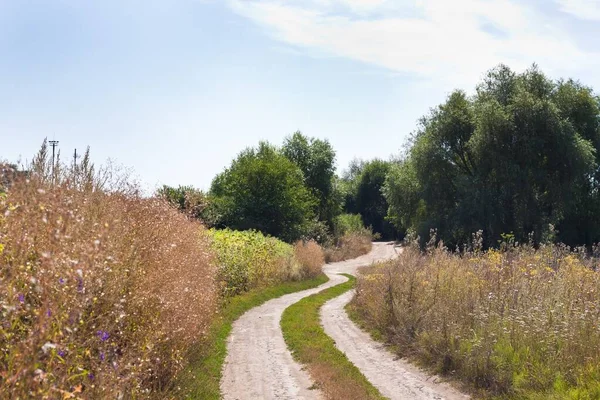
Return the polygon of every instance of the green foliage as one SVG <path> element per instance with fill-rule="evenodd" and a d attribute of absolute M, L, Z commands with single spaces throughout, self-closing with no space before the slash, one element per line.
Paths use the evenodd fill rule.
<path fill-rule="evenodd" d="M 208 226 L 213 226 L 215 222 L 214 214 L 210 204 L 208 196 L 201 191 L 190 186 L 185 186 L 171 187 L 167 185 L 162 185 L 164 186 L 157 191 L 157 196 L 164 198 L 179 209 L 182 212 L 193 218 L 199 219 Z"/>
<path fill-rule="evenodd" d="M 331 226 L 333 219 L 339 212 L 339 204 L 336 200 L 334 194 L 335 151 L 327 140 L 322 140 L 314 138 L 309 138 L 298 131 L 291 136 L 286 138 L 282 147 L 282 153 L 299 167 L 303 174 L 304 180 L 306 186 L 318 201 L 316 209 L 316 214 L 319 220 L 325 222 Z"/>
<path fill-rule="evenodd" d="M 362 218 L 360 214 L 342 214 L 337 216 L 334 222 L 334 236 L 337 238 L 344 236 L 345 234 L 360 233 L 364 231 L 364 224 Z"/>
<path fill-rule="evenodd" d="M 373 232 L 377 233 L 386 238 L 390 238 L 394 236 L 394 231 L 393 227 L 386 219 L 388 204 L 383 194 L 382 189 L 391 166 L 390 162 L 374 159 L 364 164 L 362 171 L 357 179 L 358 183 L 356 193 L 356 204 L 357 212 L 361 215 L 365 225 L 372 228 Z"/>
<path fill-rule="evenodd" d="M 533 231 L 533 242 L 538 243 L 552 235 L 548 231 L 551 224 L 558 228 L 558 238 L 572 244 L 589 244 L 600 239 L 598 148 L 600 143 L 599 102 L 590 89 L 572 81 L 551 81 L 534 66 L 519 76 L 503 65 L 488 73 L 472 98 L 460 91 L 453 92 L 444 104 L 438 107 L 422 120 L 407 157 L 390 169 L 383 192 L 389 204 L 388 217 L 399 229 L 413 229 L 425 243 L 430 229 L 437 228 L 439 237 L 448 245 L 468 243 L 471 233 L 483 230 L 486 246 L 494 246 L 503 232 L 514 232 L 516 242 L 526 242 Z"/>
<path fill-rule="evenodd" d="M 219 215 L 219 225 L 240 230 L 254 229 L 290 242 L 301 238 L 314 217 L 315 198 L 305 186 L 303 173 L 297 165 L 286 157 L 276 148 L 265 142 L 261 142 L 258 148 L 249 148 L 240 153 L 231 166 L 213 180 L 211 191 L 216 211 Z"/>
<path fill-rule="evenodd" d="M 301 269 L 294 257 L 294 251 L 292 246 L 273 237 L 266 236 L 256 231 L 235 231 L 228 229 L 220 230 L 212 229 L 207 232 L 211 239 L 211 247 L 216 255 L 218 263 L 218 279 L 221 283 L 222 293 L 227 297 L 241 293 L 257 287 L 264 287 L 287 280 L 300 278 Z"/>

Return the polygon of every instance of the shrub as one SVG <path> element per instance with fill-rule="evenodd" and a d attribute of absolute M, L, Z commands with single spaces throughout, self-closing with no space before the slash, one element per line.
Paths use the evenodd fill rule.
<path fill-rule="evenodd" d="M 315 277 L 321 273 L 321 268 L 325 262 L 324 254 L 323 250 L 319 244 L 312 240 L 308 241 L 299 241 L 295 243 L 294 250 L 295 258 L 302 267 L 302 272 L 304 277 Z"/>
<path fill-rule="evenodd" d="M 68 398 L 82 392 L 89 398 L 148 397 L 169 390 L 172 377 L 185 365 L 184 354 L 190 346 L 201 338 L 213 317 L 217 302 L 217 293 L 208 245 L 198 233 L 203 230 L 200 224 L 192 222 L 160 199 L 142 199 L 133 193 L 100 191 L 97 184 L 76 186 L 55 176 L 55 185 L 37 178 L 35 174 L 30 181 L 22 180 L 13 184 L 6 194 L 0 195 L 0 392 L 17 398 Z"/>
<path fill-rule="evenodd" d="M 371 250 L 373 237 L 369 230 L 362 233 L 348 233 L 338 239 L 335 246 L 326 248 L 325 253 L 325 259 L 327 263 L 343 261 L 354 258 L 366 254 Z"/>
<path fill-rule="evenodd" d="M 351 233 L 363 233 L 365 230 L 361 215 L 359 214 L 341 214 L 335 218 L 334 223 L 334 235 L 336 238 L 340 238 L 345 235 Z"/>
<path fill-rule="evenodd" d="M 528 247 L 513 247 L 503 252 L 491 250 L 484 253 L 478 250 L 460 255 L 439 248 L 424 254 L 415 248 L 406 248 L 403 255 L 396 260 L 383 265 L 370 268 L 359 278 L 354 306 L 367 323 L 381 332 L 396 346 L 402 356 L 411 356 L 443 373 L 451 373 L 473 386 L 506 398 L 598 398 L 600 391 L 600 275 L 594 270 L 598 261 L 561 247 L 542 246 L 538 251 Z"/>
<path fill-rule="evenodd" d="M 301 275 L 301 267 L 295 260 L 292 246 L 279 240 L 256 231 L 236 231 L 228 229 L 220 230 L 210 229 L 208 233 L 211 239 L 211 247 L 215 251 L 218 262 L 218 276 L 221 286 L 222 295 L 226 297 L 238 294 L 254 288 L 269 286 L 282 281 L 299 279 Z"/>

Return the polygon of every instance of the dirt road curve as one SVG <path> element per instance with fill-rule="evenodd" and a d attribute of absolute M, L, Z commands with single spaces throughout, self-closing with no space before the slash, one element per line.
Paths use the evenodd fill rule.
<path fill-rule="evenodd" d="M 331 280 L 319 287 L 283 296 L 269 301 L 264 304 L 249 311 L 234 323 L 227 345 L 228 352 L 221 382 L 221 389 L 225 400 L 262 399 L 321 399 L 319 390 L 309 389 L 313 383 L 308 374 L 299 364 L 294 361 L 285 344 L 280 327 L 280 322 L 283 311 L 288 307 L 303 298 L 324 289 L 346 281 L 346 278 L 335 273 L 336 269 L 353 272 L 360 266 L 368 265 L 375 261 L 393 257 L 395 253 L 393 247 L 375 244 L 372 252 L 356 259 L 328 265 L 325 270 Z"/>
<path fill-rule="evenodd" d="M 330 278 L 330 281 L 316 288 L 283 296 L 269 301 L 264 304 L 249 311 L 234 323 L 227 345 L 228 352 L 221 382 L 221 389 L 225 400 L 264 399 L 322 399 L 321 393 L 317 390 L 311 389 L 312 383 L 309 375 L 299 364 L 295 362 L 286 347 L 280 327 L 280 322 L 283 311 L 292 304 L 307 296 L 343 282 L 347 279 L 337 273 L 355 273 L 358 267 L 368 265 L 375 261 L 393 258 L 397 253 L 391 244 L 377 243 L 369 254 L 353 260 L 327 265 L 324 270 Z M 328 303 L 323 320 L 327 333 L 331 335 L 339 346 L 383 394 L 395 399 L 456 399 L 465 397 L 453 397 L 442 391 L 432 392 L 432 388 L 446 388 L 426 380 L 425 375 L 415 370 L 409 374 L 403 364 L 393 360 L 393 356 L 383 350 L 348 320 L 342 306 L 352 297 L 340 298 Z M 347 346 L 355 346 L 355 351 L 364 345 L 369 349 L 365 352 L 354 352 Z M 403 379 L 409 382 L 400 382 L 393 374 L 398 374 Z"/>
<path fill-rule="evenodd" d="M 320 399 L 322 395 L 316 390 L 311 390 L 312 382 L 308 373 L 301 369 L 300 365 L 294 361 L 285 344 L 280 327 L 280 322 L 283 311 L 288 307 L 303 298 L 324 289 L 342 283 L 347 278 L 337 275 L 334 278 L 319 287 L 283 296 L 269 301 L 247 312 L 233 324 L 233 328 L 227 344 L 227 355 L 221 383 L 221 390 L 226 400 L 261 399 Z"/>
<path fill-rule="evenodd" d="M 338 349 L 345 353 L 351 362 L 356 365 L 371 383 L 385 396 L 392 400 L 439 400 L 443 399 L 452 400 L 461 400 L 470 398 L 446 384 L 439 382 L 439 378 L 430 376 L 407 362 L 398 359 L 380 344 L 372 340 L 369 335 L 356 326 L 348 317 L 344 309 L 345 305 L 351 300 L 354 294 L 353 290 L 326 303 L 321 310 L 321 319 L 325 331 L 335 342 Z M 353 259 L 353 263 L 329 265 L 324 268 L 330 277 L 332 272 L 355 274 L 357 266 L 366 265 Z M 381 254 L 383 258 L 392 258 L 393 254 L 389 253 L 391 246 L 384 248 L 375 248 L 373 253 Z M 384 252 L 388 257 L 383 257 Z"/>

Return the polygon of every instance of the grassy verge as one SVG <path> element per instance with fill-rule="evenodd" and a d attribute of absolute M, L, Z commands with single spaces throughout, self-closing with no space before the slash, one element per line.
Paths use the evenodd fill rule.
<path fill-rule="evenodd" d="M 355 278 L 347 274 L 349 281 L 303 299 L 285 310 L 281 322 L 284 338 L 295 359 L 304 364 L 308 364 L 308 369 L 318 388 L 322 390 L 328 399 L 383 399 L 376 388 L 372 386 L 360 371 L 347 358 L 343 353 L 336 348 L 334 342 L 324 331 L 320 322 L 319 311 L 322 305 L 327 301 L 338 296 L 351 289 L 355 283 Z"/>
<path fill-rule="evenodd" d="M 211 325 L 206 344 L 197 347 L 200 351 L 190 357 L 192 361 L 187 373 L 181 378 L 180 385 L 187 399 L 220 399 L 220 383 L 222 368 L 226 354 L 226 341 L 232 329 L 232 323 L 247 311 L 268 301 L 286 294 L 312 288 L 324 283 L 329 279 L 322 274 L 314 278 L 305 281 L 289 282 L 262 289 L 257 289 L 234 297 L 220 310 L 220 317 Z"/>

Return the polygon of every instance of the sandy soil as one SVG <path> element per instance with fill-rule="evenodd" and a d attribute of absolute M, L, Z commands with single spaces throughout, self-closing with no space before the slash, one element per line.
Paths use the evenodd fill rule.
<path fill-rule="evenodd" d="M 354 295 L 354 289 L 340 296 L 327 302 L 321 309 L 321 319 L 326 333 L 334 339 L 337 348 L 346 354 L 349 359 L 383 395 L 393 400 L 398 399 L 430 400 L 435 399 L 461 400 L 470 398 L 445 383 L 441 382 L 439 378 L 428 374 L 403 360 L 399 359 L 381 344 L 372 340 L 370 336 L 355 325 L 349 318 L 344 309 L 345 305 L 349 303 Z M 358 260 L 348 262 L 329 265 L 324 268 L 330 277 L 334 273 L 347 273 L 355 275 L 357 266 L 361 266 L 367 264 Z M 395 255 L 393 246 L 380 244 L 380 248 L 375 247 L 373 253 L 369 253 L 377 258 L 391 258 Z"/>
<path fill-rule="evenodd" d="M 227 353 L 221 384 L 221 390 L 226 400 L 259 399 L 322 399 L 319 391 L 310 389 L 313 383 L 308 373 L 302 369 L 301 365 L 294 361 L 285 344 L 280 326 L 280 322 L 283 311 L 288 307 L 303 298 L 324 289 L 342 283 L 347 278 L 337 275 L 333 279 L 316 288 L 290 294 L 269 301 L 247 312 L 233 324 L 233 328 L 227 344 Z"/>

